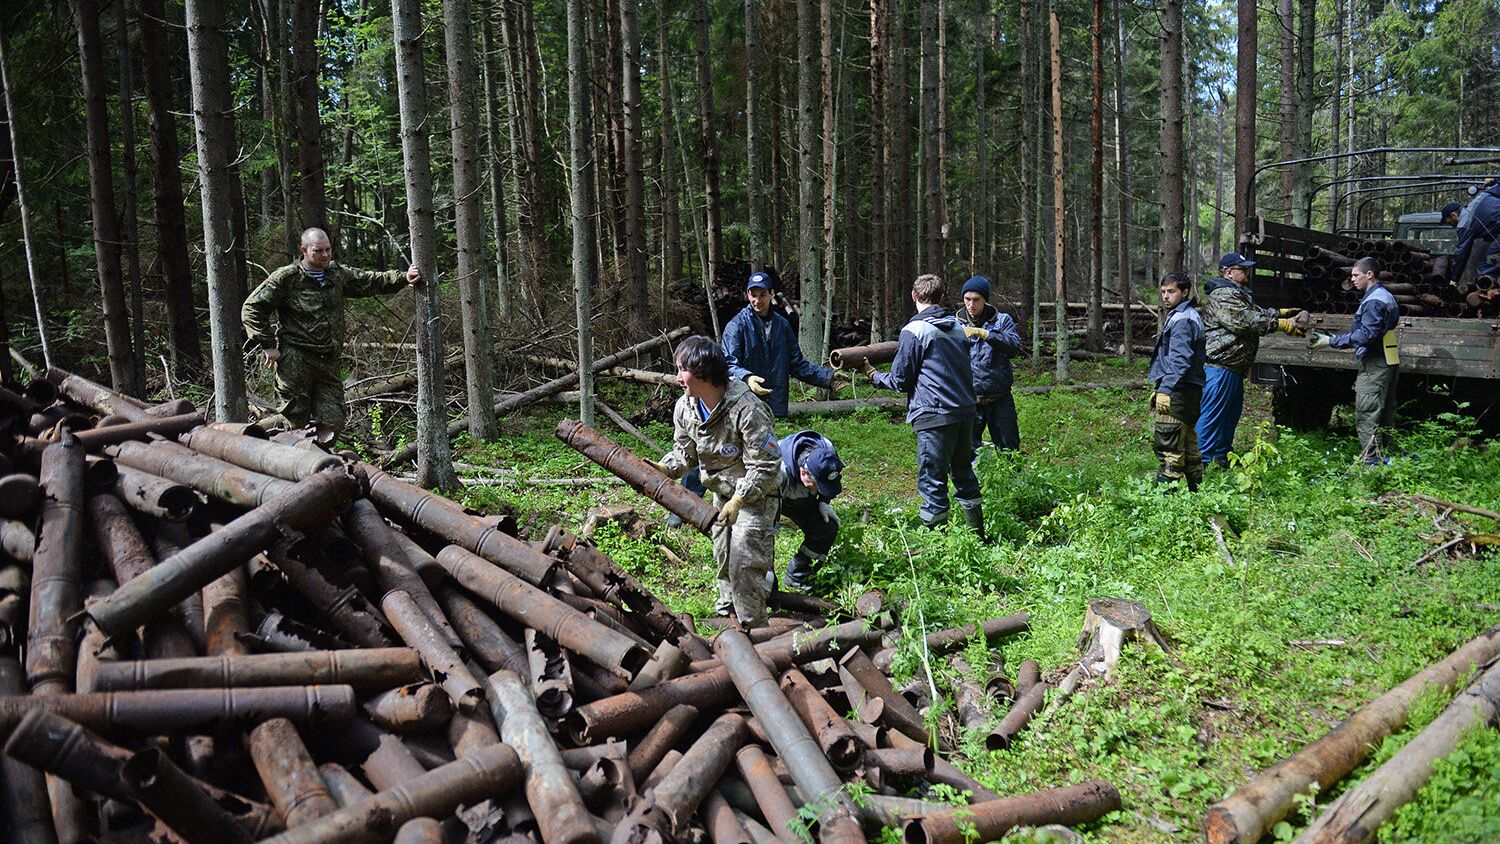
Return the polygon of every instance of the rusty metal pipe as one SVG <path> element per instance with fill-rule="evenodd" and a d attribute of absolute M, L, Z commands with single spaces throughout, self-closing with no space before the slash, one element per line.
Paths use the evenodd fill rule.
<path fill-rule="evenodd" d="M 428 554 L 407 537 L 390 527 L 374 506 L 367 500 L 358 500 L 352 504 L 343 521 L 367 565 L 371 569 L 382 592 L 403 591 L 410 595 L 449 646 L 455 649 L 462 648 L 462 640 L 453 628 L 420 572 L 428 566 L 441 572 Z"/>
<path fill-rule="evenodd" d="M 680 703 L 673 706 L 653 725 L 642 739 L 631 748 L 628 757 L 628 762 L 632 775 L 637 782 L 643 782 L 687 732 L 699 716 L 698 708 L 690 704 Z"/>
<path fill-rule="evenodd" d="M 455 758 L 462 758 L 480 748 L 500 742 L 500 738 L 489 714 L 481 710 L 470 716 L 454 712 L 447 729 L 447 738 Z"/>
<path fill-rule="evenodd" d="M 988 640 L 1029 630 L 1029 613 L 1023 613 L 985 621 L 977 625 L 969 625 L 932 632 L 925 636 L 927 650 L 933 654 L 946 654 L 961 649 L 977 634 Z M 895 648 L 887 648 L 875 654 L 871 661 L 882 670 L 888 670 L 895 653 Z"/>
<path fill-rule="evenodd" d="M 549 844 L 573 844 L 599 841 L 581 797 L 533 700 L 521 677 L 507 670 L 499 670 L 488 677 L 488 701 L 502 740 L 514 748 L 525 768 L 525 792 L 540 829 L 542 839 Z"/>
<path fill-rule="evenodd" d="M 112 448 L 111 452 L 118 463 L 189 486 L 207 496 L 238 507 L 251 508 L 260 506 L 292 489 L 292 482 L 254 471 L 207 456 L 169 440 L 157 440 L 148 443 L 126 442 Z"/>
<path fill-rule="evenodd" d="M 352 642 L 364 648 L 383 648 L 392 646 L 394 642 L 386 632 L 377 613 L 355 586 L 337 587 L 328 581 L 318 569 L 301 559 L 299 552 L 314 550 L 314 541 L 305 537 L 294 541 L 277 543 L 267 553 L 268 560 L 286 577 L 287 582 L 342 634 Z"/>
<path fill-rule="evenodd" d="M 106 447 L 133 440 L 147 440 L 153 435 L 173 437 L 203 425 L 205 419 L 198 411 L 180 415 L 91 429 L 78 432 L 79 443 L 91 451 L 100 451 Z"/>
<path fill-rule="evenodd" d="M 358 759 L 358 767 L 368 781 L 378 790 L 394 788 L 421 775 L 426 770 L 412 750 L 398 736 L 377 727 L 367 718 L 356 717 L 339 733 L 331 738 L 331 744 L 352 761 Z"/>
<path fill-rule="evenodd" d="M 19 757 L 10 753 L 7 746 L 7 753 L 0 757 L 0 807 L 7 822 L 11 841 L 29 844 L 57 844 L 57 837 L 52 818 L 45 777 L 42 772 L 21 761 Z M 0 694 L 8 696 L 26 696 L 25 672 L 19 661 L 7 656 L 0 656 Z"/>
<path fill-rule="evenodd" d="M 162 613 L 188 595 L 240 565 L 247 558 L 271 545 L 282 525 L 299 530 L 311 530 L 327 523 L 358 494 L 360 484 L 354 474 L 344 471 L 326 471 L 311 476 L 274 501 L 232 521 L 226 528 L 199 540 L 142 575 L 122 584 L 114 594 L 90 608 L 90 616 L 112 636 L 122 635 Z"/>
<path fill-rule="evenodd" d="M 889 341 L 861 346 L 848 347 L 831 350 L 829 360 L 833 369 L 860 368 L 866 361 L 872 365 L 879 365 L 893 361 L 900 341 Z"/>
<path fill-rule="evenodd" d="M 781 690 L 824 754 L 837 770 L 851 773 L 859 764 L 866 749 L 849 725 L 827 702 L 801 671 L 795 668 L 785 671 L 780 680 Z"/>
<path fill-rule="evenodd" d="M 528 675 L 538 710 L 544 717 L 554 720 L 560 719 L 572 710 L 574 701 L 572 666 L 567 654 L 552 639 L 528 627 L 524 633 L 528 660 Z"/>
<path fill-rule="evenodd" d="M 40 686 L 51 686 L 58 691 L 71 690 L 76 670 L 78 621 L 73 617 L 83 607 L 82 576 L 83 529 L 85 516 L 84 479 L 85 451 L 72 435 L 65 433 L 60 441 L 49 445 L 43 453 L 40 480 L 46 496 L 42 505 L 31 575 L 30 615 L 25 656 L 27 679 L 36 692 Z"/>
<path fill-rule="evenodd" d="M 0 518 L 14 519 L 30 521 L 35 514 L 37 505 L 41 502 L 41 487 L 39 479 L 34 475 L 17 472 L 0 478 Z"/>
<path fill-rule="evenodd" d="M 204 585 L 201 591 L 204 610 L 205 639 L 206 653 L 215 656 L 231 656 L 248 655 L 250 650 L 243 640 L 249 631 L 248 580 L 244 565 L 235 565 L 223 574 Z"/>
<path fill-rule="evenodd" d="M 175 522 L 183 521 L 193 514 L 199 503 L 199 498 L 190 487 L 147 472 L 117 463 L 117 477 L 114 491 L 133 509 L 154 518 Z"/>
<path fill-rule="evenodd" d="M 505 533 L 492 522 L 465 512 L 456 504 L 440 496 L 399 480 L 369 464 L 361 463 L 359 467 L 368 472 L 370 480 L 369 498 L 383 513 L 402 523 L 423 529 L 521 577 L 531 584 L 544 587 L 550 583 L 556 564 L 554 560 L 531 546 Z"/>
<path fill-rule="evenodd" d="M 902 840 L 907 844 L 958 844 L 973 840 L 987 841 L 999 839 L 1015 827 L 1054 824 L 1073 826 L 1096 820 L 1121 806 L 1120 795 L 1113 785 L 1100 779 L 991 801 L 907 820 L 902 830 Z"/>
<path fill-rule="evenodd" d="M 264 844 L 377 844 L 390 840 L 405 823 L 418 817 L 447 817 L 458 807 L 505 793 L 521 774 L 521 763 L 516 752 L 507 744 L 494 744 L 449 764 L 428 772 L 400 786 L 380 792 L 359 803 L 267 840 Z M 548 837 L 548 844 L 559 843 Z"/>
<path fill-rule="evenodd" d="M 0 552 L 19 563 L 31 564 L 34 559 L 37 538 L 27 524 L 17 520 L 0 518 Z"/>
<path fill-rule="evenodd" d="M 437 597 L 461 639 L 477 661 L 489 672 L 508 669 L 524 677 L 528 672 L 528 659 L 524 648 L 507 633 L 477 604 L 456 586 L 449 584 L 438 587 Z"/>
<path fill-rule="evenodd" d="M 261 474 L 295 482 L 323 470 L 340 466 L 343 462 L 339 456 L 250 437 L 230 431 L 205 426 L 180 435 L 178 439 L 184 446 L 202 454 Z"/>
<path fill-rule="evenodd" d="M 429 732 L 449 723 L 453 715 L 453 710 L 448 696 L 437 686 L 427 682 L 386 690 L 365 700 L 362 705 L 366 713 L 377 726 L 396 733 Z"/>
<path fill-rule="evenodd" d="M 985 738 L 985 748 L 992 751 L 1009 748 L 1016 737 L 1036 714 L 1044 700 L 1045 692 L 1049 687 L 1046 683 L 1036 682 L 1031 685 L 1016 701 L 998 725 Z"/>
<path fill-rule="evenodd" d="M 93 495 L 88 500 L 88 513 L 96 546 L 109 564 L 116 583 L 125 582 L 148 571 L 156 562 L 156 558 L 133 521 L 123 501 L 113 493 L 106 492 Z M 195 651 L 186 625 L 176 615 L 166 615 L 145 625 L 145 637 L 149 657 L 194 655 Z"/>
<path fill-rule="evenodd" d="M 628 638 L 596 622 L 509 572 L 458 546 L 449 546 L 437 555 L 437 561 L 465 588 L 488 601 L 505 614 L 526 626 L 544 633 L 567 649 L 584 657 L 629 681 L 645 664 L 651 654 Z"/>
<path fill-rule="evenodd" d="M 792 832 L 792 824 L 797 818 L 797 810 L 773 769 L 769 759 L 759 744 L 745 744 L 736 754 L 736 768 L 750 789 L 763 818 L 778 837 L 790 844 L 798 839 Z"/>
<path fill-rule="evenodd" d="M 143 406 L 118 392 L 88 379 L 57 367 L 49 367 L 45 375 L 46 381 L 55 387 L 57 393 L 74 403 L 88 409 L 101 416 L 118 415 L 132 422 L 151 420 Z"/>
<path fill-rule="evenodd" d="M 857 687 L 862 694 L 879 702 L 859 709 L 869 715 L 871 719 L 924 745 L 932 745 L 932 740 L 921 716 L 911 704 L 894 689 L 886 675 L 857 646 L 846 652 L 838 664 L 846 693 Z"/>
<path fill-rule="evenodd" d="M 238 687 L 345 684 L 365 693 L 407 685 L 422 680 L 422 665 L 417 652 L 411 648 L 389 648 L 280 654 L 264 654 L 107 662 L 100 662 L 95 675 L 96 691 L 113 691 L 180 688 Z"/>
<path fill-rule="evenodd" d="M 343 766 L 336 763 L 324 763 L 318 766 L 318 770 L 330 794 L 341 809 L 348 808 L 372 796 L 374 792 L 368 788 Z"/>
<path fill-rule="evenodd" d="M 628 690 L 637 691 L 653 686 L 681 675 L 687 670 L 689 663 L 687 655 L 673 642 L 664 640 L 659 645 L 644 668 L 629 685 Z"/>
<path fill-rule="evenodd" d="M 457 710 L 469 715 L 482 704 L 484 692 L 480 683 L 409 594 L 404 591 L 387 592 L 382 601 L 382 610 L 400 638 L 414 650 L 448 695 Z"/>
<path fill-rule="evenodd" d="M 271 718 L 257 726 L 247 734 L 245 741 L 256 771 L 268 795 L 288 830 L 336 812 L 337 807 L 311 755 L 294 725 L 285 718 Z"/>
<path fill-rule="evenodd" d="M 633 618 L 637 619 L 659 640 L 676 641 L 692 632 L 671 610 L 633 576 L 595 548 L 555 525 L 543 540 L 543 552 L 558 556 L 569 574 L 574 575 L 602 600 L 624 608 Z"/>
<path fill-rule="evenodd" d="M 443 844 L 444 839 L 443 827 L 434 818 L 424 817 L 410 820 L 401 826 L 396 835 L 392 840 L 392 844 Z"/>
<path fill-rule="evenodd" d="M 639 806 L 617 826 L 612 841 L 616 844 L 649 840 L 653 835 L 672 841 L 687 829 L 688 823 L 730 764 L 734 753 L 743 745 L 747 734 L 744 718 L 731 712 L 721 716 L 699 737 L 677 763 L 653 788 L 651 798 Z"/>
<path fill-rule="evenodd" d="M 269 687 L 245 689 L 176 689 L 130 692 L 101 692 L 40 697 L 33 695 L 0 696 L 0 735 L 8 734 L 21 717 L 33 709 L 44 709 L 101 732 L 124 731 L 150 735 L 173 733 L 202 734 L 224 723 L 280 716 L 308 725 L 343 723 L 354 717 L 355 697 L 352 687 L 337 685 L 306 687 Z"/>
<path fill-rule="evenodd" d="M 121 775 L 141 805 L 158 818 L 169 828 L 190 842 L 226 842 L 230 844 L 251 844 L 252 838 L 195 780 L 180 769 L 157 748 L 148 748 L 132 755 L 123 765 Z"/>
<path fill-rule="evenodd" d="M 592 427 L 573 419 L 562 419 L 554 431 L 557 438 L 595 463 L 623 480 L 635 490 L 661 505 L 706 535 L 710 534 L 719 511 L 703 498 L 689 491 Z"/>
<path fill-rule="evenodd" d="M 754 646 L 763 659 L 772 662 L 780 668 L 793 664 L 803 664 L 841 651 L 850 646 L 876 645 L 880 640 L 882 633 L 863 618 L 813 630 L 798 627 Z M 719 664 L 716 658 L 708 660 L 696 660 L 689 667 L 690 671 L 705 671 Z"/>

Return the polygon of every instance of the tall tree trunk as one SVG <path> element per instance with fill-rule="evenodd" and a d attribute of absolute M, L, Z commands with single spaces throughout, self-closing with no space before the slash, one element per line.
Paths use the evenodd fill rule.
<path fill-rule="evenodd" d="M 1049 12 L 1052 124 L 1052 171 L 1054 211 L 1054 293 L 1056 328 L 1056 378 L 1059 384 L 1069 381 L 1069 331 L 1066 318 L 1065 257 L 1064 153 L 1063 148 L 1062 77 L 1059 19 L 1054 0 Z"/>
<path fill-rule="evenodd" d="M 620 31 L 623 0 L 603 0 L 603 51 L 591 47 L 587 55 L 603 57 L 602 75 L 597 68 L 590 72 L 604 79 L 603 91 L 596 85 L 590 88 L 603 96 L 593 110 L 599 117 L 605 154 L 596 156 L 596 161 L 604 161 L 605 167 L 595 167 L 600 182 L 595 198 L 603 208 L 600 218 L 609 220 L 612 225 L 608 242 L 612 248 L 612 271 L 618 283 L 613 284 L 612 300 L 618 302 L 631 281 L 625 273 L 629 237 L 625 220 L 623 75 L 625 70 L 621 47 L 622 37 Z M 635 321 L 641 309 L 638 301 L 627 309 L 627 322 Z"/>
<path fill-rule="evenodd" d="M 761 62 L 758 20 L 760 0 L 744 0 L 744 13 L 746 66 L 745 71 L 746 116 L 747 197 L 751 259 L 753 266 L 758 269 L 766 267 L 770 259 L 765 222 L 764 196 L 763 149 L 764 135 L 761 123 L 763 112 L 759 100 L 758 72 Z"/>
<path fill-rule="evenodd" d="M 939 264 L 943 269 L 939 272 L 946 272 L 950 231 L 947 188 L 947 49 L 947 0 L 938 0 L 937 13 L 937 175 L 938 219 L 942 250 L 939 254 Z"/>
<path fill-rule="evenodd" d="M 1297 82 L 1297 148 L 1301 156 L 1312 156 L 1315 92 L 1314 88 L 1316 23 L 1317 0 L 1299 0 L 1298 41 L 1299 56 Z M 1292 193 L 1293 201 L 1292 218 L 1293 224 L 1302 227 L 1310 227 L 1311 168 L 1305 164 L 1295 167 L 1296 179 Z"/>
<path fill-rule="evenodd" d="M 970 264 L 974 271 L 992 273 L 992 221 L 990 210 L 993 192 L 989 184 L 989 150 L 988 129 L 989 117 L 987 100 L 986 59 L 990 44 L 994 42 L 993 33 L 986 33 L 983 24 L 988 17 L 989 0 L 977 0 L 975 21 L 976 33 L 975 91 L 976 125 L 975 153 L 977 193 L 981 201 L 972 205 L 971 222 L 972 237 L 976 245 L 971 249 Z"/>
<path fill-rule="evenodd" d="M 870 173 L 871 177 L 870 212 L 871 225 L 870 274 L 872 281 L 870 342 L 880 342 L 892 332 L 889 323 L 892 319 L 886 307 L 892 282 L 888 270 L 888 220 L 886 206 L 886 178 L 885 161 L 888 133 L 884 125 L 885 105 L 884 75 L 886 71 L 884 33 L 886 16 L 882 10 L 882 3 L 890 0 L 869 0 L 870 44 Z"/>
<path fill-rule="evenodd" d="M 668 9 L 664 3 L 659 11 L 657 49 L 660 106 L 661 110 L 658 166 L 661 187 L 660 210 L 660 224 L 662 243 L 662 272 L 660 296 L 661 320 L 667 320 L 667 290 L 684 277 L 684 258 L 681 241 L 676 158 L 674 139 L 675 117 L 668 44 Z"/>
<path fill-rule="evenodd" d="M 326 205 L 325 166 L 321 140 L 319 66 L 319 59 L 316 44 L 321 16 L 322 0 L 293 0 L 291 21 L 293 92 L 300 178 L 297 184 L 302 227 L 328 228 Z"/>
<path fill-rule="evenodd" d="M 120 98 L 120 116 L 123 184 L 124 192 L 122 208 L 122 238 L 125 278 L 130 294 L 130 313 L 132 346 L 138 352 L 131 358 L 135 383 L 144 387 L 145 377 L 144 301 L 139 250 L 139 232 L 136 193 L 138 182 L 137 178 L 133 57 L 129 41 L 129 17 L 126 0 L 119 0 L 116 10 Z"/>
<path fill-rule="evenodd" d="M 641 51 L 639 21 L 639 0 L 620 0 L 620 22 L 623 71 L 623 149 L 625 180 L 624 203 L 626 237 L 625 266 L 625 285 L 634 306 L 627 310 L 629 331 L 633 338 L 641 336 L 648 330 L 647 253 L 646 239 L 641 65 Z"/>
<path fill-rule="evenodd" d="M 1237 0 L 1238 36 L 1236 75 L 1236 144 L 1235 167 L 1235 221 L 1237 233 L 1246 231 L 1255 212 L 1254 198 L 1248 191 L 1255 165 L 1257 66 L 1258 25 L 1255 0 Z M 1238 234 L 1232 240 L 1238 242 Z"/>
<path fill-rule="evenodd" d="M 491 223 L 495 240 L 494 256 L 496 275 L 494 313 L 502 325 L 509 325 L 513 315 L 513 293 L 508 250 L 508 227 L 506 150 L 502 147 L 500 138 L 502 81 L 499 60 L 500 48 L 495 42 L 493 17 L 499 2 L 487 0 L 481 13 L 482 27 L 482 44 L 485 60 L 482 66 L 486 114 L 486 151 L 489 170 Z"/>
<path fill-rule="evenodd" d="M 1129 139 L 1125 118 L 1126 105 L 1124 75 L 1126 40 L 1120 0 L 1112 0 L 1112 11 L 1115 22 L 1114 47 L 1114 115 L 1115 161 L 1117 180 L 1117 243 L 1116 247 L 1117 275 L 1123 311 L 1122 324 L 1124 354 L 1127 362 L 1134 361 L 1132 308 L 1133 300 L 1130 239 L 1131 194 L 1129 164 Z"/>
<path fill-rule="evenodd" d="M 941 138 L 939 93 L 940 85 L 938 66 L 938 4 L 929 1 L 921 3 L 921 73 L 922 143 L 922 172 L 924 200 L 924 224 L 925 240 L 922 257 L 922 272 L 942 275 L 944 271 L 944 246 L 942 226 L 941 168 L 940 143 Z"/>
<path fill-rule="evenodd" d="M 529 45 L 529 3 L 507 0 L 507 7 L 512 10 L 502 26 L 502 33 L 510 63 L 510 72 L 507 77 L 513 87 L 511 91 L 514 112 L 517 121 L 515 134 L 520 140 L 521 157 L 516 164 L 522 237 L 522 272 L 530 306 L 539 320 L 543 314 L 541 283 L 542 268 L 546 258 L 546 201 L 543 195 L 542 175 L 541 126 L 538 101 L 541 95 L 538 68 Z"/>
<path fill-rule="evenodd" d="M 1343 0 L 1334 0 L 1334 64 L 1331 86 L 1330 109 L 1330 133 L 1329 154 L 1340 153 L 1342 133 L 1342 96 L 1344 31 Z M 1328 189 L 1328 218 L 1327 225 L 1330 231 L 1337 228 L 1336 210 L 1338 206 L 1338 187 Z M 1334 157 L 1330 162 L 1331 181 L 1338 182 L 1342 169 L 1340 159 Z"/>
<path fill-rule="evenodd" d="M 164 284 L 164 295 L 173 346 L 179 367 L 195 370 L 203 365 L 199 336 L 201 332 L 196 311 L 186 229 L 186 216 L 180 172 L 181 157 L 173 107 L 173 94 L 163 0 L 140 0 L 139 14 L 140 38 L 151 145 L 152 182 L 157 232 L 157 252 Z"/>
<path fill-rule="evenodd" d="M 1019 172 L 1020 194 L 1018 203 L 1020 207 L 1021 269 L 1020 309 L 1023 317 L 1036 328 L 1033 310 L 1036 303 L 1036 284 L 1032 272 L 1035 248 L 1034 233 L 1039 221 L 1034 213 L 1032 182 L 1040 177 L 1040 169 L 1033 141 L 1033 122 L 1038 119 L 1034 97 L 1035 37 L 1034 32 L 1033 0 L 1020 0 L 1019 6 L 1021 107 L 1019 116 L 1021 153 Z"/>
<path fill-rule="evenodd" d="M 411 263 L 419 268 L 426 282 L 415 290 L 417 329 L 417 483 L 427 488 L 453 488 L 459 484 L 451 461 L 451 448 L 447 437 L 442 385 L 441 309 L 436 258 L 437 253 L 429 143 L 429 116 L 422 42 L 421 0 L 391 0 L 404 172 L 410 232 Z"/>
<path fill-rule="evenodd" d="M 277 70 L 277 101 L 276 114 L 278 167 L 283 223 L 283 241 L 288 259 L 294 259 L 298 252 L 299 231 L 298 208 L 293 147 L 296 133 L 296 120 L 292 113 L 292 77 L 289 50 L 279 34 L 289 19 L 288 4 L 295 0 L 265 0 L 269 19 L 267 39 L 268 58 L 268 65 L 273 59 Z"/>
<path fill-rule="evenodd" d="M 815 0 L 797 0 L 798 50 L 798 147 L 799 157 L 798 260 L 801 305 L 799 329 L 799 343 L 804 352 L 818 349 L 821 344 L 823 289 L 819 243 L 821 233 L 818 128 L 820 78 L 819 57 L 819 11 Z"/>
<path fill-rule="evenodd" d="M 9 69 L 7 35 L 3 25 L 5 16 L 0 15 L 0 90 L 3 94 L 11 164 L 22 231 L 22 237 L 28 280 L 33 301 L 34 312 L 44 363 L 49 368 L 53 365 L 49 332 L 46 325 L 43 302 L 45 297 L 41 284 L 41 276 L 34 249 L 35 240 L 31 224 L 30 208 L 26 189 L 27 181 L 25 177 L 13 94 L 13 78 Z"/>
<path fill-rule="evenodd" d="M 224 0 L 187 0 L 185 5 L 193 107 L 204 234 L 205 272 L 209 303 L 210 336 L 214 389 L 214 416 L 219 422 L 243 421 L 248 417 L 242 353 L 244 335 L 239 313 L 244 294 L 236 272 L 233 220 L 237 174 L 234 167 L 235 145 Z"/>
<path fill-rule="evenodd" d="M 1184 270 L 1194 277 L 1198 276 L 1201 259 L 1201 231 L 1199 225 L 1200 191 L 1200 156 L 1194 155 L 1189 158 L 1186 176 L 1188 188 L 1185 221 L 1187 228 L 1186 235 L 1187 239 Z M 1190 94 L 1186 104 L 1187 138 L 1187 149 L 1199 150 L 1199 117 L 1196 94 Z M 1185 88 L 1190 92 L 1197 92 L 1197 80 L 1190 64 Z"/>
<path fill-rule="evenodd" d="M 97 270 L 102 297 L 110 375 L 114 388 L 129 395 L 139 395 L 141 385 L 136 381 L 129 321 L 121 270 L 120 229 L 116 211 L 111 163 L 108 109 L 105 99 L 105 77 L 103 64 L 97 0 L 76 0 L 75 5 L 85 107 L 91 194 L 91 211 Z"/>
<path fill-rule="evenodd" d="M 1296 38 L 1293 0 L 1277 0 L 1277 11 L 1276 15 L 1279 52 L 1279 102 L 1280 114 L 1279 137 L 1279 157 L 1283 160 L 1297 158 L 1297 129 Z M 1283 222 L 1291 222 L 1298 173 L 1296 167 L 1281 167 L 1282 182 L 1279 197 L 1283 212 Z"/>
<path fill-rule="evenodd" d="M 889 219 L 887 253 L 890 259 L 886 291 L 887 325 L 893 332 L 906 321 L 910 301 L 906 294 L 916 274 L 914 227 L 910 224 L 915 214 L 912 185 L 911 113 L 909 99 L 910 8 L 904 0 L 890 0 L 888 7 L 890 55 L 886 126 L 890 136 L 886 171 L 891 182 L 892 200 L 888 210 Z"/>
<path fill-rule="evenodd" d="M 1034 59 L 1032 98 L 1034 115 L 1032 141 L 1036 177 L 1033 184 L 1034 232 L 1030 273 L 1034 285 L 1031 316 L 1032 330 L 1032 359 L 1038 372 L 1042 366 L 1041 303 L 1047 286 L 1044 265 L 1049 244 L 1047 238 L 1048 228 L 1043 221 L 1044 195 L 1048 179 L 1044 179 L 1047 140 L 1046 135 L 1047 114 L 1050 110 L 1043 92 L 1050 74 L 1049 28 L 1041 18 L 1041 11 L 1051 7 L 1038 2 L 1038 17 L 1032 54 Z"/>
<path fill-rule="evenodd" d="M 1091 193 L 1090 197 L 1091 225 L 1090 232 L 1088 342 L 1089 348 L 1098 351 L 1103 348 L 1102 289 L 1103 265 L 1103 181 L 1104 159 L 1103 122 L 1104 103 L 1103 92 L 1103 0 L 1093 0 L 1091 22 L 1091 52 L 1092 56 L 1091 77 L 1092 110 L 1091 119 Z"/>
<path fill-rule="evenodd" d="M 709 26 L 709 0 L 696 0 L 696 17 L 697 72 L 700 140 L 705 184 L 705 207 L 708 267 L 704 268 L 705 276 L 711 285 L 715 281 L 718 267 L 723 258 L 717 131 L 712 87 L 713 81 Z"/>
<path fill-rule="evenodd" d="M 1160 265 L 1166 273 L 1183 269 L 1184 191 L 1182 60 L 1183 56 L 1183 25 L 1182 0 L 1165 0 L 1162 18 L 1162 46 L 1160 71 L 1162 124 L 1161 129 L 1161 147 L 1162 151 Z"/>
<path fill-rule="evenodd" d="M 478 157 L 479 125 L 474 97 L 478 82 L 472 52 L 470 0 L 444 0 L 443 4 L 450 112 L 458 276 L 470 435 L 483 440 L 495 438 L 494 379 L 491 356 L 493 346 L 489 297 L 490 280 L 485 252 L 484 220 Z"/>
<path fill-rule="evenodd" d="M 590 110 L 590 86 L 585 40 L 585 27 L 582 0 L 567 0 L 568 41 L 569 128 L 571 155 L 573 273 L 578 339 L 577 359 L 580 375 L 580 421 L 590 425 L 594 423 L 594 383 L 591 320 L 593 311 L 591 299 L 596 272 L 594 247 L 597 204 L 593 194 L 595 181 Z"/>
<path fill-rule="evenodd" d="M 1215 209 L 1213 229 L 1213 253 L 1217 256 L 1226 251 L 1223 242 L 1223 225 L 1225 217 L 1223 198 L 1223 190 L 1226 173 L 1225 162 L 1225 125 L 1227 121 L 1226 108 L 1227 98 L 1224 92 L 1220 89 L 1216 119 L 1217 144 L 1215 158 L 1215 192 L 1214 201 Z"/>
<path fill-rule="evenodd" d="M 817 361 L 826 359 L 833 312 L 833 298 L 837 285 L 835 276 L 837 251 L 834 241 L 836 220 L 837 171 L 835 110 L 836 96 L 834 88 L 832 32 L 832 0 L 820 0 L 819 6 L 821 99 L 822 103 L 822 134 L 823 218 L 822 222 L 823 294 L 823 308 L 820 323 L 819 341 L 814 347 Z"/>

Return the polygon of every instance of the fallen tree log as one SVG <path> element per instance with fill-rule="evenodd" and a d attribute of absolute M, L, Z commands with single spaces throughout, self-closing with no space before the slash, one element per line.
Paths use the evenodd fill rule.
<path fill-rule="evenodd" d="M 377 378 L 359 383 L 345 390 L 345 402 L 350 403 L 367 400 L 386 394 L 404 391 L 413 387 L 417 381 L 417 371 L 413 371 Z M 449 356 L 441 365 L 444 372 L 463 362 L 463 353 L 460 351 Z"/>
<path fill-rule="evenodd" d="M 578 384 L 580 379 L 579 372 L 573 372 L 501 401 L 494 405 L 494 411 L 497 417 L 506 415 Z M 596 361 L 593 368 L 596 373 L 622 363 L 655 348 L 668 343 L 689 333 L 690 329 L 684 326 L 642 342 Z M 417 452 L 416 444 L 412 443 L 394 452 L 382 461 L 382 466 L 387 469 L 402 465 L 414 459 Z M 468 421 L 466 416 L 448 424 L 446 432 L 449 439 L 467 429 Z"/>
<path fill-rule="evenodd" d="M 1500 523 L 1500 512 L 1493 511 L 1477 507 L 1449 501 L 1429 495 L 1419 493 L 1412 496 L 1418 500 L 1442 508 L 1484 517 Z"/>
<path fill-rule="evenodd" d="M 622 366 L 613 366 L 603 370 L 599 370 L 599 374 L 654 386 L 678 386 L 676 375 L 672 374 Z M 522 354 L 515 356 L 527 362 L 558 370 L 569 371 L 577 369 L 577 364 L 573 361 L 562 358 L 538 355 Z"/>
<path fill-rule="evenodd" d="M 1500 665 L 1493 665 L 1448 706 L 1433 722 L 1358 786 L 1344 793 L 1296 840 L 1296 844 L 1333 844 L 1337 842 L 1361 842 L 1371 840 L 1377 830 L 1397 809 L 1411 801 L 1432 775 L 1436 761 L 1449 755 L 1470 728 L 1493 722 L 1500 710 Z"/>
<path fill-rule="evenodd" d="M 1205 840 L 1211 844 L 1252 844 L 1291 812 L 1296 796 L 1302 794 L 1315 783 L 1324 790 L 1337 782 L 1365 760 L 1384 738 L 1405 724 L 1417 695 L 1430 688 L 1450 688 L 1475 666 L 1482 665 L 1500 655 L 1500 624 L 1485 631 L 1438 663 L 1433 664 L 1387 692 L 1336 726 L 1332 731 L 1262 773 L 1208 810 L 1202 822 Z"/>

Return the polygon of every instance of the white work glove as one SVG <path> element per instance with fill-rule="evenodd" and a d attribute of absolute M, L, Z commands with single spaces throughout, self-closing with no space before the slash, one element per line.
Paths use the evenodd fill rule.
<path fill-rule="evenodd" d="M 1171 410 L 1171 394 L 1160 392 L 1152 394 L 1151 406 L 1154 411 L 1164 414 L 1169 414 Z"/>
<path fill-rule="evenodd" d="M 748 375 L 744 380 L 751 391 L 758 396 L 765 396 L 770 394 L 772 390 L 764 386 L 766 380 L 762 377 L 757 375 Z"/>
<path fill-rule="evenodd" d="M 1319 333 L 1314 333 L 1308 337 L 1308 346 L 1310 350 L 1326 349 L 1330 347 L 1331 335 Z"/>
<path fill-rule="evenodd" d="M 736 522 L 738 514 L 747 503 L 740 495 L 735 494 L 721 508 L 715 524 L 722 526 L 731 526 Z"/>

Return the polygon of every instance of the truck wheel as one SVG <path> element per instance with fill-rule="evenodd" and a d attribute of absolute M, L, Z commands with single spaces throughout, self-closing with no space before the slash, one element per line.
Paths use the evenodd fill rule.
<path fill-rule="evenodd" d="M 1309 431 L 1327 428 L 1335 402 L 1333 386 L 1324 379 L 1310 372 L 1289 370 L 1282 383 L 1274 389 L 1272 399 L 1273 418 L 1277 424 L 1299 431 Z"/>

